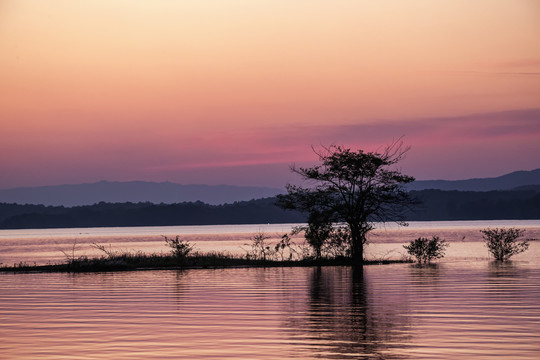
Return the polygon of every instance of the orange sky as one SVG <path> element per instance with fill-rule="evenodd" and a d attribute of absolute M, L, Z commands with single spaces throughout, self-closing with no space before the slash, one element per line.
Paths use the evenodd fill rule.
<path fill-rule="evenodd" d="M 501 175 L 509 171 L 539 168 L 540 131 L 540 2 L 533 0 L 294 1 L 222 0 L 181 1 L 93 0 L 5 0 L 0 3 L 0 188 L 107 180 L 148 180 L 193 183 L 283 186 L 290 178 L 287 165 L 315 159 L 309 146 L 334 143 L 372 150 L 401 136 L 412 149 L 402 169 L 417 178 L 464 178 Z"/>

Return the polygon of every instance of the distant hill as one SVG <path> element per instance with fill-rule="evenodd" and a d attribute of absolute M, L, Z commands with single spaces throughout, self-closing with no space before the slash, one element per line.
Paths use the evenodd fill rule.
<path fill-rule="evenodd" d="M 29 204 L 38 204 L 54 206 L 73 206 L 90 205 L 101 202 L 115 203 L 132 202 L 150 202 L 156 204 L 165 203 L 165 204 L 200 201 L 212 205 L 216 205 L 269 197 L 286 192 L 282 189 L 262 187 L 251 187 L 220 185 L 215 186 L 205 185 L 184 185 L 168 182 L 146 182 L 142 181 L 118 182 L 101 181 L 94 183 L 33 187 L 24 187 L 9 189 L 0 189 L 0 202 L 6 203 Z"/>
<path fill-rule="evenodd" d="M 295 211 L 287 211 L 277 207 L 274 197 L 221 205 L 210 205 L 200 202 L 186 202 L 175 204 L 129 203 L 100 203 L 93 205 L 70 207 L 56 206 L 6 204 L 0 202 L 0 229 L 94 227 L 193 225 L 284 223 L 296 223 L 305 222 L 305 215 Z M 420 202 L 407 216 L 408 221 L 463 220 L 500 220 L 523 219 L 540 219 L 540 186 L 523 190 L 488 191 L 484 192 L 428 190 L 412 191 L 411 195 Z"/>
<path fill-rule="evenodd" d="M 509 190 L 520 187 L 534 185 L 540 185 L 540 169 L 529 171 L 517 171 L 499 177 L 489 178 L 482 178 L 463 180 L 456 180 L 452 181 L 448 180 L 422 180 L 416 181 L 408 186 L 408 190 L 419 190 L 434 189 L 439 190 L 478 191 Z"/>
<path fill-rule="evenodd" d="M 210 205 L 217 205 L 270 197 L 285 193 L 285 189 L 262 187 L 256 187 L 221 185 L 214 186 L 208 185 L 184 185 L 168 182 L 146 182 L 142 181 L 120 182 L 101 181 L 95 183 L 60 185 L 55 186 L 23 187 L 8 189 L 0 189 L 0 203 L 31 204 L 39 204 L 49 206 L 77 206 L 90 205 L 102 202 L 111 203 L 138 202 L 149 202 L 155 204 L 171 204 L 200 201 Z M 531 187 L 540 186 L 540 169 L 529 171 L 517 171 L 500 177 L 451 181 L 447 180 L 420 180 L 408 185 L 408 190 L 413 191 L 427 190 L 432 189 L 450 191 L 479 191 L 510 190 L 519 188 L 523 190 Z"/>

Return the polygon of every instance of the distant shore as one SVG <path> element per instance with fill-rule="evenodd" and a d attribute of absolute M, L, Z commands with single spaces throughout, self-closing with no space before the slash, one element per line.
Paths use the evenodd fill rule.
<path fill-rule="evenodd" d="M 170 204 L 138 203 L 100 203 L 89 205 L 71 207 L 8 203 L 0 203 L 0 229 L 38 229 L 104 227 L 164 226 L 190 226 L 207 225 L 279 223 L 301 223 L 306 221 L 306 215 L 297 211 L 285 210 L 276 205 L 276 198 L 271 197 L 220 205 L 211 205 L 201 202 L 186 202 Z M 411 191 L 410 195 L 420 203 L 404 216 L 407 221 L 455 221 L 478 220 L 521 220 L 540 219 L 540 186 L 536 185 L 520 189 L 482 192 L 478 191 L 453 191 L 431 190 Z"/>

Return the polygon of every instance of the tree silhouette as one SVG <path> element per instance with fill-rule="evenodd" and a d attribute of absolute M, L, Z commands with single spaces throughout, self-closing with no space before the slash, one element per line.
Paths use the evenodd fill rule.
<path fill-rule="evenodd" d="M 297 210 L 310 214 L 318 213 L 335 223 L 340 222 L 346 223 L 350 231 L 351 243 L 351 256 L 354 264 L 363 265 L 363 249 L 368 232 L 372 230 L 376 222 L 394 221 L 403 225 L 405 212 L 414 202 L 402 185 L 415 181 L 413 177 L 404 175 L 394 167 L 405 155 L 408 150 L 400 140 L 386 147 L 381 153 L 373 152 L 356 151 L 340 146 L 323 147 L 322 151 L 314 150 L 322 164 L 307 168 L 293 166 L 292 170 L 313 186 L 304 187 L 287 184 L 288 194 L 278 196 L 277 204 L 283 208 Z"/>

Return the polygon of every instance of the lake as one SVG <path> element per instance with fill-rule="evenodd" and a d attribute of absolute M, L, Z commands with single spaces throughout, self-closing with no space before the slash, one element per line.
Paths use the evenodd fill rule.
<path fill-rule="evenodd" d="M 430 268 L 404 264 L 366 266 L 360 271 L 345 267 L 280 268 L 115 272 L 72 274 L 37 273 L 25 274 L 0 273 L 0 358 L 11 359 L 311 359 L 539 359 L 540 355 L 540 245 L 536 240 L 527 252 L 516 256 L 512 262 L 501 264 L 490 261 L 477 229 L 489 227 L 514 226 L 525 229 L 528 237 L 539 237 L 540 221 L 525 222 L 463 222 L 413 223 L 407 228 L 383 227 L 374 233 L 367 251 L 372 258 L 402 256 L 400 247 L 416 236 L 440 235 L 451 243 L 446 257 Z M 116 249 L 166 251 L 161 236 L 178 234 L 192 240 L 201 250 L 214 247 L 233 252 L 258 231 L 276 235 L 288 231 L 289 225 L 260 225 L 249 227 L 237 226 L 225 227 L 31 230 L 0 231 L 1 258 L 13 262 L 16 254 L 23 254 L 30 262 L 35 255 L 43 262 L 61 261 L 64 255 L 58 248 L 68 251 L 75 239 L 80 247 L 75 249 L 80 254 L 93 249 L 88 244 L 101 243 Z M 24 253 L 24 246 L 29 246 L 29 255 Z"/>

